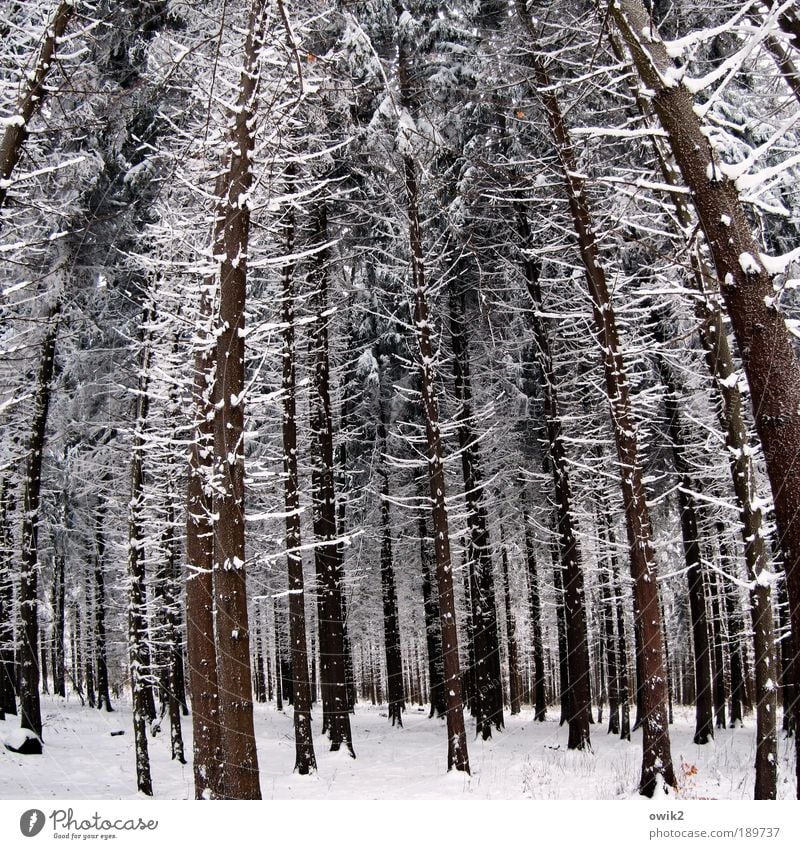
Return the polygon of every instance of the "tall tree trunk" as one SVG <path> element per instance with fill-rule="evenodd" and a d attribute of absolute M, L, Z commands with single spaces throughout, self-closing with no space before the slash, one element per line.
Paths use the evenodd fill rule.
<path fill-rule="evenodd" d="M 14 646 L 14 630 L 12 613 L 13 597 L 12 574 L 12 550 L 13 542 L 10 527 L 9 514 L 10 493 L 7 478 L 0 478 L 0 719 L 5 719 L 7 714 L 16 716 L 16 684 Z"/>
<path fill-rule="evenodd" d="M 727 696 L 724 660 L 724 635 L 722 625 L 722 611 L 720 601 L 719 581 L 716 572 L 711 570 L 707 584 L 711 610 L 711 629 L 713 637 L 712 672 L 713 694 L 715 723 L 717 728 L 723 728 L 727 727 L 726 716 L 726 704 Z"/>
<path fill-rule="evenodd" d="M 671 788 L 676 785 L 672 762 L 666 707 L 667 698 L 661 623 L 652 533 L 639 454 L 636 423 L 633 417 L 625 361 L 621 350 L 619 334 L 603 267 L 600 263 L 590 210 L 583 188 L 583 183 L 557 96 L 541 57 L 532 52 L 529 57 L 540 99 L 544 106 L 563 174 L 569 204 L 592 305 L 596 338 L 602 354 L 605 380 L 619 465 L 633 585 L 635 623 L 641 630 L 642 654 L 643 753 L 640 792 L 651 797 L 660 781 Z M 518 13 L 530 36 L 535 40 L 538 34 L 523 0 L 515 0 Z"/>
<path fill-rule="evenodd" d="M 657 354 L 656 363 L 661 381 L 665 389 L 664 403 L 668 421 L 668 431 L 675 470 L 680 477 L 678 496 L 685 565 L 686 563 L 694 661 L 696 708 L 694 743 L 699 745 L 707 743 L 714 738 L 711 666 L 705 596 L 705 583 L 702 566 L 697 512 L 693 492 L 698 484 L 690 478 L 690 465 L 686 455 L 685 426 L 681 420 L 679 398 L 673 373 L 662 355 Z M 657 342 L 663 346 L 667 336 L 662 323 L 664 319 L 656 316 L 653 326 Z"/>
<path fill-rule="evenodd" d="M 105 501 L 98 497 L 95 509 L 94 539 L 95 547 L 94 553 L 95 627 L 97 658 L 97 674 L 98 708 L 105 708 L 108 713 L 113 711 L 109 690 L 109 682 L 107 652 L 106 621 L 105 560 L 105 551 L 106 545 L 104 527 L 107 507 Z M 109 476 L 105 472 L 100 479 L 107 481 Z"/>
<path fill-rule="evenodd" d="M 601 617 L 601 623 L 605 646 L 607 665 L 609 712 L 608 733 L 615 734 L 620 734 L 620 705 L 618 661 L 618 645 L 614 629 L 614 613 L 615 605 L 612 597 L 610 569 L 608 562 L 610 556 L 604 526 L 598 510 L 598 517 L 597 526 L 599 539 L 606 549 L 602 555 L 603 561 L 599 568 L 599 580 L 602 606 Z"/>
<path fill-rule="evenodd" d="M 42 463 L 54 368 L 56 344 L 62 303 L 58 300 L 48 311 L 46 332 L 42 341 L 40 358 L 34 393 L 34 405 L 31 420 L 31 429 L 26 454 L 23 492 L 19 596 L 21 643 L 18 651 L 19 663 L 19 694 L 22 728 L 31 730 L 39 739 L 39 743 L 34 745 L 41 750 L 42 722 L 39 694 L 39 666 L 38 579 L 39 573 L 38 550 L 38 536 Z"/>
<path fill-rule="evenodd" d="M 501 681 L 499 637 L 487 510 L 484 502 L 481 463 L 473 429 L 472 394 L 464 294 L 451 287 L 449 295 L 451 341 L 454 355 L 452 361 L 456 396 L 458 407 L 454 415 L 457 425 L 469 531 L 468 553 L 475 575 L 474 584 L 471 588 L 474 665 L 474 687 L 472 695 L 476 703 L 477 733 L 485 739 L 491 738 L 493 724 L 498 729 L 503 727 L 503 698 Z"/>
<path fill-rule="evenodd" d="M 630 693 L 628 667 L 628 653 L 622 590 L 616 551 L 616 535 L 609 516 L 609 508 L 605 497 L 601 490 L 599 496 L 599 512 L 601 539 L 607 544 L 609 567 L 609 586 L 611 594 L 616 602 L 617 648 L 618 692 L 621 711 L 620 718 L 620 738 L 629 741 L 631 732 L 630 717 Z"/>
<path fill-rule="evenodd" d="M 523 258 L 525 281 L 532 308 L 528 314 L 528 321 L 533 331 L 536 360 L 541 376 L 541 384 L 551 472 L 553 477 L 564 599 L 566 647 L 569 669 L 569 733 L 568 748 L 577 749 L 590 748 L 590 675 L 585 604 L 585 592 L 563 433 L 555 372 L 547 330 L 540 316 L 543 306 L 539 280 L 542 264 L 526 252 Z M 517 208 L 517 227 L 524 248 L 530 248 L 532 242 L 529 223 L 524 208 Z"/>
<path fill-rule="evenodd" d="M 314 549 L 316 573 L 320 656 L 320 672 L 323 706 L 323 727 L 329 735 L 333 752 L 344 746 L 355 757 L 349 716 L 351 701 L 347 678 L 346 647 L 343 602 L 343 549 L 337 538 L 337 528 L 332 409 L 330 386 L 329 341 L 328 327 L 329 251 L 323 247 L 328 241 L 327 210 L 325 200 L 319 199 L 313 212 L 313 239 L 319 247 L 314 256 L 310 278 L 314 319 L 310 327 L 310 345 L 313 356 L 313 388 L 310 410 L 311 421 L 313 526 L 317 543 Z"/>
<path fill-rule="evenodd" d="M 251 164 L 254 147 L 255 112 L 260 57 L 266 12 L 266 0 L 253 0 L 250 10 L 236 105 L 230 116 L 229 139 L 229 165 L 224 187 L 224 229 L 216 335 L 216 375 L 213 392 L 214 412 L 214 551 L 213 578 L 221 747 L 225 761 L 224 796 L 231 799 L 260 799 L 259 771 L 253 719 L 245 549 L 244 415 L 245 397 L 245 324 L 248 244 L 250 227 L 249 193 L 252 182 Z"/>
<path fill-rule="evenodd" d="M 11 182 L 11 176 L 22 155 L 24 145 L 29 135 L 29 122 L 42 106 L 48 92 L 45 81 L 51 68 L 57 61 L 57 48 L 75 11 L 76 3 L 72 0 L 61 0 L 53 17 L 44 32 L 32 71 L 26 73 L 24 89 L 16 107 L 16 120 L 7 125 L 0 144 L 0 210 L 5 202 Z"/>
<path fill-rule="evenodd" d="M 621 0 L 610 7 L 612 18 L 628 46 L 642 82 L 654 92 L 652 103 L 668 136 L 674 157 L 688 186 L 714 261 L 750 388 L 757 432 L 762 444 L 775 507 L 776 524 L 784 553 L 794 653 L 800 655 L 800 513 L 795 509 L 800 500 L 800 461 L 794 448 L 800 441 L 800 411 L 795 400 L 800 396 L 800 365 L 780 311 L 776 307 L 772 279 L 759 256 L 759 246 L 753 235 L 735 183 L 721 172 L 688 89 L 680 82 L 669 83 L 676 68 L 640 0 Z M 800 734 L 797 738 L 797 775 L 800 779 Z"/>
<path fill-rule="evenodd" d="M 440 610 L 448 743 L 447 768 L 469 773 L 469 761 L 464 721 L 456 610 L 454 597 L 449 525 L 444 464 L 444 448 L 441 434 L 436 386 L 436 359 L 433 346 L 428 287 L 425 278 L 424 248 L 420 219 L 420 195 L 415 162 L 407 152 L 402 157 L 402 170 L 407 218 L 412 278 L 411 295 L 417 361 L 426 432 L 428 470 L 432 515 L 435 558 Z M 412 96 L 409 46 L 405 34 L 398 42 L 397 74 L 402 108 L 410 111 Z M 401 0 L 394 0 L 394 12 L 398 22 L 404 12 Z"/>
<path fill-rule="evenodd" d="M 381 537 L 380 566 L 383 607 L 384 641 L 387 684 L 388 714 L 393 726 L 397 723 L 398 727 L 402 727 L 402 714 L 405 709 L 405 698 L 402 671 L 401 640 L 396 585 L 394 571 L 390 502 L 389 475 L 386 467 L 387 445 L 387 421 L 381 393 L 383 381 L 379 379 L 378 390 L 378 417 L 377 426 L 381 455 L 379 474 L 381 481 Z"/>
<path fill-rule="evenodd" d="M 527 510 L 523 510 L 523 518 L 525 540 L 527 573 L 528 583 L 528 600 L 532 634 L 533 670 L 533 688 L 534 716 L 537 721 L 544 722 L 546 718 L 547 701 L 545 683 L 545 668 L 543 650 L 541 615 L 541 601 L 536 563 Z"/>
<path fill-rule="evenodd" d="M 295 316 L 294 263 L 288 263 L 283 267 L 281 300 L 282 346 L 282 427 L 286 542 L 289 600 L 289 622 L 292 671 L 295 754 L 294 771 L 304 776 L 317 769 L 311 722 L 311 693 L 308 669 L 304 579 L 301 538 L 301 517 L 297 445 Z M 285 226 L 286 239 L 285 250 L 288 257 L 294 252 L 295 224 L 294 210 L 290 207 L 287 212 Z"/>
<path fill-rule="evenodd" d="M 211 329 L 212 303 L 216 286 L 215 278 L 211 276 L 202 282 L 198 308 L 192 390 L 192 433 L 187 481 L 185 602 L 186 610 L 187 657 L 193 731 L 193 769 L 196 799 L 223 799 L 223 761 L 220 737 L 217 659 L 213 612 L 213 548 L 214 536 L 210 485 L 213 469 L 213 420 L 211 395 L 216 351 Z M 224 219 L 221 200 L 224 189 L 224 175 L 217 179 L 216 196 L 219 200 L 213 225 L 212 248 L 215 256 L 221 255 L 223 249 Z"/>
<path fill-rule="evenodd" d="M 432 558 L 428 541 L 427 526 L 424 514 L 418 517 L 418 529 L 420 541 L 420 555 L 422 575 L 423 604 L 424 609 L 429 682 L 430 716 L 446 717 L 446 704 L 444 695 L 443 668 L 440 615 L 437 594 L 433 591 L 431 577 Z"/>
<path fill-rule="evenodd" d="M 148 702 L 149 685 L 146 677 L 150 672 L 150 655 L 147 643 L 147 623 L 144 538 L 141 515 L 144 499 L 143 484 L 144 436 L 147 425 L 149 408 L 149 387 L 153 310 L 148 302 L 143 313 L 135 415 L 130 474 L 130 497 L 128 511 L 128 640 L 137 783 L 138 791 L 151 797 L 153 793 L 147 738 L 147 720 L 152 717 Z"/>
<path fill-rule="evenodd" d="M 509 698 L 510 714 L 515 715 L 520 713 L 522 696 L 522 683 L 519 665 L 515 618 L 512 610 L 510 581 L 507 549 L 501 527 L 501 560 L 503 572 L 503 580 L 507 638 L 508 675 L 509 685 Z"/>

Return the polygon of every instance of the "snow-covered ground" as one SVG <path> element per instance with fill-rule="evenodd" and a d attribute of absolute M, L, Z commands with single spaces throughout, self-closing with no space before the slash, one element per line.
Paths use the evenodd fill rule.
<path fill-rule="evenodd" d="M 318 773 L 304 777 L 293 774 L 294 750 L 291 710 L 279 714 L 272 705 L 255 705 L 255 716 L 263 797 L 273 799 L 429 800 L 434 799 L 612 799 L 635 798 L 641 761 L 641 733 L 636 731 L 630 744 L 605 734 L 605 724 L 592 726 L 593 753 L 566 751 L 567 729 L 556 722 L 534 723 L 530 710 L 506 719 L 506 730 L 487 742 L 468 738 L 472 777 L 446 772 L 445 724 L 415 707 L 405 712 L 403 729 L 391 728 L 384 708 L 359 705 L 352 719 L 356 761 L 342 752 L 330 753 L 322 736 L 315 739 Z M 45 751 L 42 756 L 19 756 L 0 746 L 0 799 L 136 799 L 133 740 L 129 707 L 120 703 L 112 715 L 80 706 L 79 701 L 43 697 Z M 717 730 L 716 742 L 702 747 L 692 744 L 693 709 L 678 710 L 670 733 L 681 798 L 751 799 L 753 790 L 754 717 L 748 717 L 744 728 Z M 168 728 L 149 741 L 155 797 L 161 799 L 193 799 L 192 767 L 171 761 Z M 779 798 L 794 799 L 794 741 L 779 741 Z M 0 723 L 0 740 L 10 739 L 19 725 L 15 716 Z M 182 720 L 187 756 L 191 755 L 191 720 Z M 319 730 L 319 711 L 315 712 L 315 730 Z M 125 735 L 110 736 L 121 729 Z"/>

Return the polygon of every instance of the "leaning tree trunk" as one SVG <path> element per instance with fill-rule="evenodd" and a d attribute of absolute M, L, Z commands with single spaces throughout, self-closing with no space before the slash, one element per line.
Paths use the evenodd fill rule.
<path fill-rule="evenodd" d="M 29 122 L 41 107 L 48 92 L 45 81 L 53 65 L 57 63 L 57 46 L 74 14 L 76 5 L 75 0 L 62 0 L 52 20 L 48 25 L 41 40 L 38 54 L 31 72 L 25 75 L 25 86 L 16 108 L 15 120 L 8 124 L 0 142 L 0 210 L 4 204 L 11 181 L 11 176 L 22 155 L 25 142 L 29 134 Z"/>
<path fill-rule="evenodd" d="M 735 183 L 721 171 L 688 89 L 674 78 L 676 68 L 640 0 L 619 0 L 611 6 L 611 16 L 629 48 L 642 81 L 653 92 L 652 103 L 669 138 L 672 152 L 689 189 L 712 255 L 749 384 L 757 432 L 761 441 L 774 500 L 776 524 L 783 551 L 795 656 L 800 653 L 800 513 L 795 509 L 800 500 L 800 460 L 794 448 L 800 443 L 800 366 L 783 318 L 775 303 L 772 276 L 763 263 Z M 797 774 L 800 778 L 800 735 L 796 735 Z"/>
<path fill-rule="evenodd" d="M 317 769 L 311 722 L 311 692 L 308 669 L 305 605 L 305 593 L 301 538 L 301 516 L 297 446 L 295 315 L 294 263 L 287 263 L 282 272 L 281 312 L 282 360 L 282 426 L 285 518 L 289 603 L 290 648 L 292 668 L 295 757 L 294 771 L 306 775 Z M 294 250 L 295 224 L 294 210 L 290 206 L 286 216 L 286 255 L 291 256 Z"/>
<path fill-rule="evenodd" d="M 31 730 L 39 739 L 38 747 L 41 752 L 42 723 L 39 688 L 38 555 L 38 534 L 42 463 L 53 376 L 56 346 L 61 310 L 60 299 L 49 309 L 34 393 L 34 402 L 23 483 L 23 491 L 19 596 L 21 643 L 18 650 L 19 664 L 19 694 L 22 728 Z"/>
<path fill-rule="evenodd" d="M 253 0 L 250 11 L 236 105 L 230 117 L 229 140 L 229 165 L 223 191 L 224 227 L 216 334 L 216 373 L 213 391 L 214 415 L 214 555 L 213 560 L 214 618 L 217 654 L 221 754 L 225 759 L 224 796 L 230 799 L 261 799 L 258 759 L 254 734 L 245 553 L 244 405 L 245 401 L 245 324 L 248 244 L 250 227 L 249 193 L 252 183 L 252 161 L 254 146 L 255 109 L 267 0 Z"/>
<path fill-rule="evenodd" d="M 643 753 L 640 792 L 651 797 L 659 781 L 674 788 L 676 783 L 672 762 L 666 707 L 667 698 L 661 621 L 652 533 L 639 453 L 636 422 L 633 415 L 624 357 L 621 350 L 619 334 L 604 271 L 600 261 L 588 203 L 583 188 L 583 183 L 557 96 L 541 57 L 531 52 L 530 60 L 539 96 L 544 107 L 563 173 L 568 201 L 592 305 L 596 338 L 602 354 L 605 380 L 619 465 L 633 588 L 635 621 L 641 630 L 642 650 Z M 517 11 L 529 35 L 535 40 L 538 34 L 523 0 L 516 0 Z"/>

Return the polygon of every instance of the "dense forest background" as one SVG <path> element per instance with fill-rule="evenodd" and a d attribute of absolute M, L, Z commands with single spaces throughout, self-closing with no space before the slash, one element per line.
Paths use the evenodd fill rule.
<path fill-rule="evenodd" d="M 795 2 L 584 2 L 213 0 L 209 2 L 21 2 L 5 2 L 0 21 L 0 719 L 21 718 L 19 749 L 35 753 L 48 741 L 39 696 L 77 694 L 92 708 L 132 701 L 138 790 L 152 794 L 147 727 L 170 724 L 173 758 L 192 758 L 197 797 L 260 797 L 252 702 L 292 706 L 298 773 L 312 772 L 321 745 L 359 755 L 349 717 L 359 701 L 385 703 L 396 727 L 411 703 L 426 705 L 448 748 L 441 768 L 469 772 L 469 741 L 489 738 L 522 709 L 569 726 L 568 748 L 589 750 L 600 735 L 642 733 L 641 793 L 676 785 L 668 732 L 674 705 L 695 705 L 695 744 L 746 721 L 757 729 L 755 797 L 776 798 L 778 738 L 794 734 L 800 619 L 800 366 L 798 360 L 800 18 Z M 181 719 L 192 724 L 193 753 L 184 748 Z"/>

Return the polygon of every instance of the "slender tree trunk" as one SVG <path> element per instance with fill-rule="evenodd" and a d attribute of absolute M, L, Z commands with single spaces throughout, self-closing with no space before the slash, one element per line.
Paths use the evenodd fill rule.
<path fill-rule="evenodd" d="M 398 727 L 402 727 L 402 714 L 405 709 L 405 698 L 402 671 L 401 639 L 392 546 L 392 533 L 390 503 L 389 474 L 385 466 L 387 450 L 387 430 L 386 415 L 380 394 L 383 381 L 379 380 L 378 416 L 377 427 L 381 450 L 379 474 L 381 481 L 381 541 L 380 564 L 383 613 L 385 657 L 387 680 L 388 714 L 393 726 L 397 723 Z"/>
<path fill-rule="evenodd" d="M 192 396 L 193 423 L 187 482 L 185 602 L 186 607 L 187 659 L 193 735 L 193 768 L 196 799 L 218 799 L 224 797 L 223 764 L 220 736 L 217 660 L 213 612 L 213 532 L 211 489 L 213 446 L 213 425 L 211 396 L 216 350 L 211 328 L 212 305 L 216 284 L 214 277 L 208 277 L 201 286 L 197 323 L 197 341 L 195 345 Z M 223 251 L 224 218 L 219 201 L 213 226 L 212 247 L 216 257 Z M 222 175 L 217 181 L 216 198 L 222 199 L 224 183 Z"/>
<path fill-rule="evenodd" d="M 107 712 L 113 712 L 110 698 L 107 653 L 106 618 L 105 563 L 105 538 L 104 527 L 106 512 L 105 502 L 99 498 L 95 507 L 94 528 L 94 597 L 95 627 L 97 658 L 97 690 L 98 694 L 97 707 L 101 710 L 104 706 Z M 107 482 L 108 474 L 103 474 L 102 479 Z"/>
<path fill-rule="evenodd" d="M 621 0 L 610 7 L 613 20 L 628 46 L 643 83 L 654 92 L 652 103 L 668 135 L 673 154 L 691 194 L 712 255 L 750 388 L 757 432 L 762 444 L 775 507 L 775 517 L 785 559 L 794 655 L 800 654 L 800 515 L 795 507 L 800 501 L 800 461 L 794 448 L 800 441 L 800 411 L 795 400 L 800 396 L 800 365 L 780 311 L 775 306 L 772 278 L 759 256 L 759 249 L 734 182 L 721 172 L 700 119 L 694 111 L 693 97 L 682 83 L 664 84 L 676 68 L 640 0 Z M 800 777 L 800 735 L 796 736 L 796 768 Z"/>
<path fill-rule="evenodd" d="M 668 420 L 668 430 L 675 469 L 679 476 L 678 499 L 688 586 L 695 674 L 696 712 L 694 743 L 701 745 L 707 743 L 714 738 L 713 725 L 712 681 L 705 594 L 705 584 L 702 566 L 697 512 L 693 492 L 699 484 L 690 478 L 690 465 L 686 455 L 686 439 L 680 413 L 680 405 L 674 377 L 663 356 L 659 354 L 656 359 L 659 374 L 665 389 L 664 402 Z M 656 318 L 653 324 L 656 340 L 663 345 L 667 335 L 664 331 L 661 318 Z"/>
<path fill-rule="evenodd" d="M 522 683 L 519 665 L 515 618 L 511 607 L 511 592 L 507 549 L 501 527 L 501 560 L 503 571 L 503 581 L 506 619 L 508 668 L 510 714 L 515 715 L 520 713 L 522 697 Z"/>
<path fill-rule="evenodd" d="M 311 722 L 311 694 L 308 667 L 305 606 L 305 589 L 302 554 L 297 442 L 295 318 L 294 263 L 289 263 L 283 267 L 281 300 L 282 346 L 282 424 L 286 542 L 289 600 L 289 623 L 292 670 L 295 753 L 294 771 L 304 776 L 316 770 L 316 763 Z M 290 256 L 294 251 L 295 232 L 294 211 L 290 208 L 287 213 L 285 225 L 286 238 L 285 253 Z"/>
<path fill-rule="evenodd" d="M 40 749 L 42 734 L 42 721 L 39 694 L 39 665 L 38 580 L 39 572 L 38 549 L 38 536 L 42 463 L 54 368 L 56 344 L 62 303 L 59 301 L 49 309 L 36 381 L 30 434 L 26 455 L 23 492 L 20 571 L 18 597 L 20 611 L 19 694 L 22 728 L 32 731 L 39 739 Z"/>
<path fill-rule="evenodd" d="M 313 356 L 313 390 L 311 402 L 312 476 L 313 523 L 317 544 L 314 549 L 317 585 L 321 685 L 323 705 L 323 727 L 329 735 L 333 752 L 344 746 L 355 758 L 349 715 L 351 701 L 347 678 L 346 646 L 343 601 L 343 549 L 337 538 L 337 527 L 332 410 L 330 387 L 329 343 L 328 324 L 329 251 L 321 247 L 315 252 L 310 280 L 312 287 L 312 308 L 316 316 L 310 328 L 311 349 Z M 328 240 L 327 210 L 325 200 L 318 200 L 313 213 L 313 235 L 316 245 L 323 246 Z"/>
<path fill-rule="evenodd" d="M 559 555 L 559 548 L 557 540 L 551 538 L 550 549 L 553 568 L 553 581 L 555 593 L 557 636 L 557 641 L 559 657 L 559 690 L 560 712 L 559 725 L 564 725 L 572 714 L 570 702 L 571 696 L 569 673 L 568 649 L 566 631 L 566 621 L 563 584 L 562 565 Z"/>
<path fill-rule="evenodd" d="M 12 574 L 12 542 L 8 512 L 10 496 L 7 478 L 0 478 L 0 719 L 6 719 L 6 714 L 17 715 L 16 701 L 14 643 L 14 630 L 12 614 L 13 597 Z"/>
<path fill-rule="evenodd" d="M 527 252 L 523 259 L 526 286 L 532 306 L 527 318 L 533 331 L 537 365 L 539 366 L 550 461 L 554 487 L 564 597 L 564 618 L 569 675 L 569 749 L 591 748 L 589 725 L 591 720 L 590 675 L 585 604 L 585 593 L 564 441 L 555 373 L 547 330 L 540 316 L 543 307 L 539 279 L 542 265 Z M 517 209 L 517 226 L 524 247 L 529 248 L 531 244 L 530 227 L 524 209 Z"/>
<path fill-rule="evenodd" d="M 607 545 L 609 566 L 609 586 L 612 597 L 615 601 L 617 634 L 617 665 L 619 686 L 618 691 L 621 711 L 620 718 L 620 738 L 629 741 L 631 732 L 630 717 L 630 693 L 628 669 L 628 653 L 622 590 L 616 552 L 616 535 L 610 520 L 606 498 L 600 490 L 599 501 L 599 512 L 601 535 Z"/>
<path fill-rule="evenodd" d="M 532 638 L 534 692 L 533 697 L 535 719 L 540 722 L 545 722 L 546 716 L 547 700 L 545 686 L 545 666 L 544 662 L 541 617 L 541 602 L 537 569 L 530 529 L 527 509 L 523 509 L 523 519 L 525 538 L 529 612 L 531 622 Z"/>
<path fill-rule="evenodd" d="M 440 613 L 437 596 L 432 587 L 431 577 L 432 559 L 428 540 L 426 518 L 421 515 L 418 520 L 424 613 L 425 619 L 429 682 L 430 716 L 446 717 L 446 704 L 444 695 Z"/>
<path fill-rule="evenodd" d="M 59 5 L 40 42 L 39 51 L 32 70 L 24 76 L 25 86 L 16 108 L 17 120 L 7 124 L 0 145 L 0 210 L 5 202 L 13 172 L 22 155 L 24 145 L 29 135 L 29 122 L 42 106 L 48 92 L 45 81 L 51 68 L 57 61 L 57 46 L 75 12 L 76 3 L 72 0 L 63 0 Z"/>
<path fill-rule="evenodd" d="M 473 419 L 469 353 L 464 294 L 451 287 L 449 295 L 451 340 L 454 354 L 452 361 L 456 396 L 459 405 L 455 413 L 468 514 L 469 538 L 468 550 L 476 580 L 471 588 L 474 666 L 474 685 L 472 695 L 476 704 L 477 733 L 487 740 L 491 737 L 493 725 L 500 730 L 503 726 L 503 698 L 501 682 L 499 637 L 487 510 L 484 504 L 481 463 L 472 426 Z"/>
<path fill-rule="evenodd" d="M 602 520 L 598 514 L 597 526 L 599 539 L 606 549 L 603 555 L 603 561 L 599 568 L 599 580 L 602 604 L 601 623 L 605 646 L 607 665 L 609 716 L 608 733 L 618 735 L 620 731 L 620 705 L 618 663 L 618 646 L 614 630 L 614 611 L 615 605 L 612 596 L 610 574 L 608 545 Z"/>
<path fill-rule="evenodd" d="M 133 443 L 131 448 L 130 495 L 128 514 L 128 639 L 137 783 L 138 791 L 151 797 L 153 793 L 147 738 L 147 720 L 151 717 L 147 702 L 149 685 L 146 679 L 150 671 L 150 656 L 147 644 L 147 622 L 144 544 L 141 514 L 144 499 L 143 484 L 144 436 L 148 421 L 151 342 L 153 311 L 151 306 L 146 304 L 142 319 L 142 332 L 134 424 Z"/>
<path fill-rule="evenodd" d="M 727 697 L 724 660 L 724 635 L 722 627 L 722 613 L 718 577 L 716 573 L 712 571 L 709 575 L 707 588 L 710 599 L 711 613 L 711 629 L 713 637 L 712 673 L 714 712 L 716 728 L 723 728 L 727 727 L 726 716 L 726 703 Z"/>

